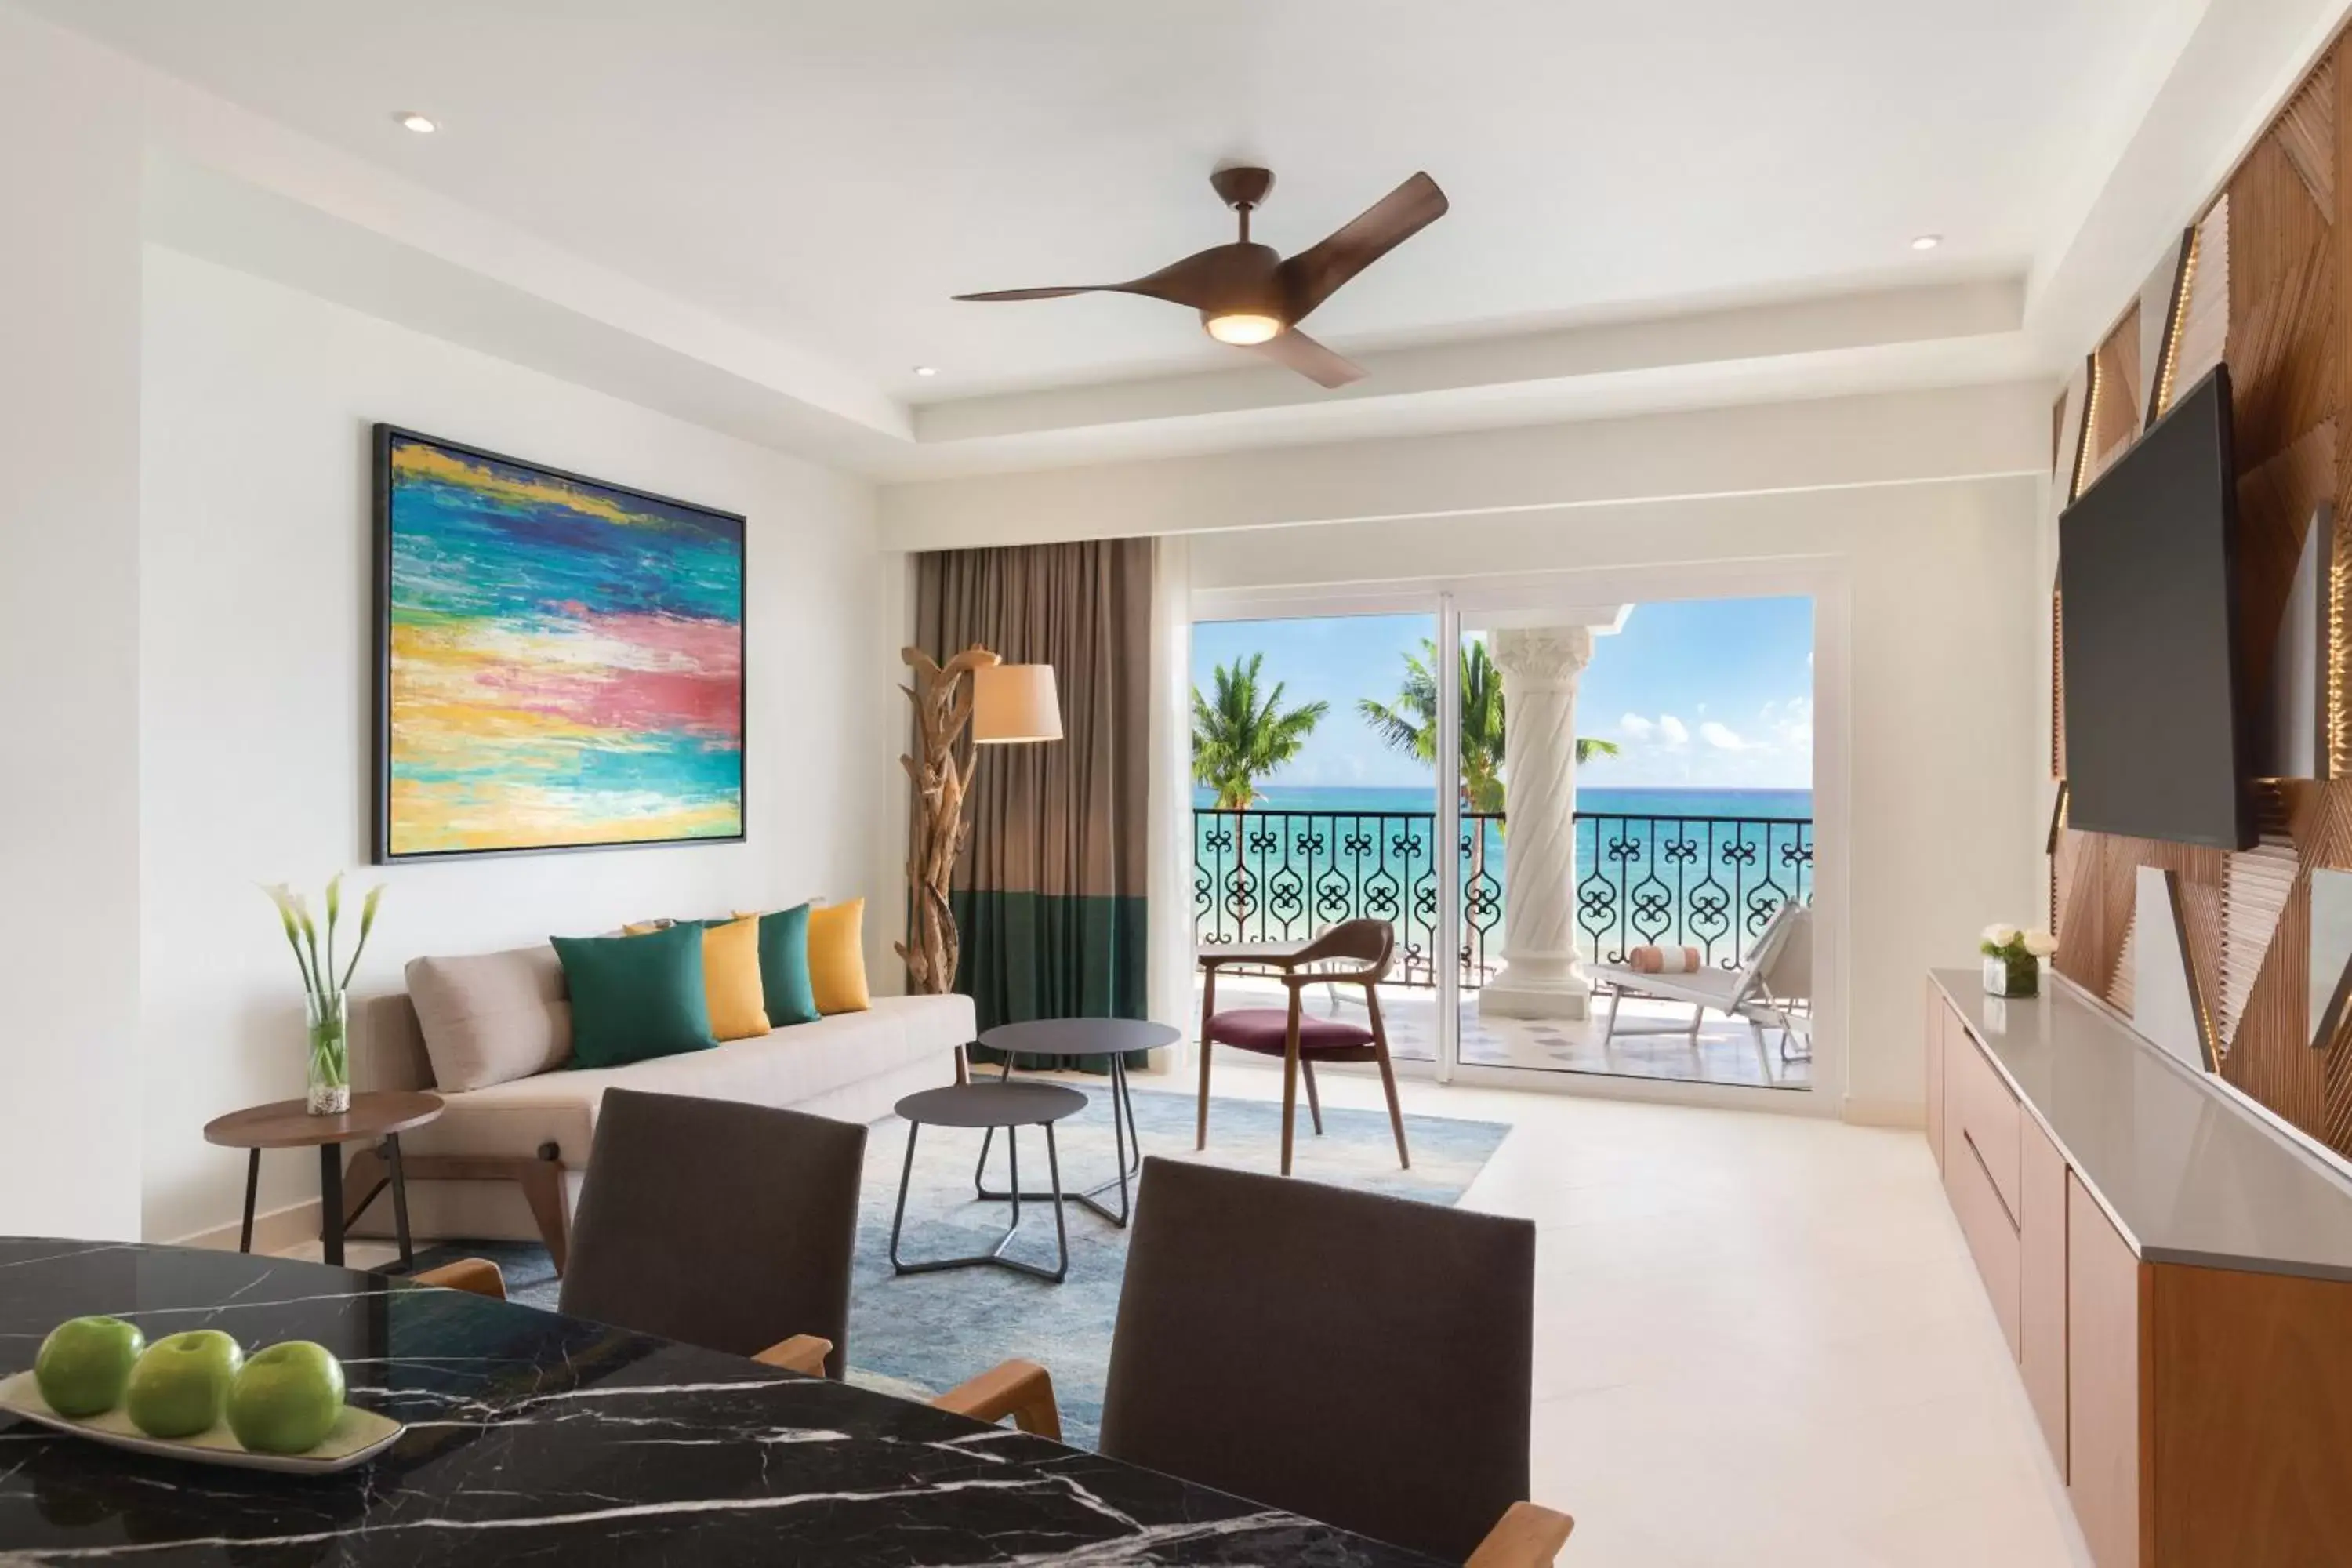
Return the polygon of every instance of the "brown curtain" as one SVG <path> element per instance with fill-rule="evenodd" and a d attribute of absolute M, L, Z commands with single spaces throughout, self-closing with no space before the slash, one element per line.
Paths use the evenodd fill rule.
<path fill-rule="evenodd" d="M 952 879 L 951 900 L 962 942 L 957 989 L 974 997 L 981 1027 L 1042 1017 L 1145 1016 L 1150 692 L 1152 550 L 1150 540 L 1120 540 L 922 553 L 917 557 L 917 643 L 940 661 L 977 643 L 1013 663 L 1048 663 L 1055 670 L 1065 732 L 1062 742 L 982 747 L 972 781 L 972 832 Z"/>

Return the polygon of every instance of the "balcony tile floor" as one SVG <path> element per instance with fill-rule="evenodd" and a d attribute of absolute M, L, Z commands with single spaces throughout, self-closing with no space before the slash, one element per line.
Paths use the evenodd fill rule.
<path fill-rule="evenodd" d="M 1685 1035 L 1620 1036 L 1603 1046 L 1601 1020 L 1520 1020 L 1481 1017 L 1474 992 L 1462 1002 L 1462 1058 L 1465 1063 L 1659 1079 L 1803 1090 L 1810 1088 L 1810 1065 L 1805 1059 L 1782 1060 L 1778 1032 L 1768 1030 L 1762 1049 L 1746 1023 L 1708 1014 L 1695 1047 Z M 1433 1061 L 1436 1054 L 1437 1006 L 1434 992 L 1391 985 L 1381 994 L 1392 1051 L 1400 1059 Z M 1219 1006 L 1285 1006 L 1282 986 L 1271 980 L 1228 974 L 1218 982 Z M 1622 1021 L 1635 1026 L 1686 1025 L 1690 1009 L 1651 1001 L 1627 1000 Z M 1362 1018 L 1361 1004 L 1342 988 L 1310 990 L 1307 1005 L 1313 1011 Z"/>

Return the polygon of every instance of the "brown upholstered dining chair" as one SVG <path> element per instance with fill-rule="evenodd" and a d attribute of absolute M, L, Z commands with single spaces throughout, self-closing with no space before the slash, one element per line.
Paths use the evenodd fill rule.
<path fill-rule="evenodd" d="M 866 1128 L 795 1111 L 612 1088 L 603 1097 L 559 1303 L 561 1311 L 816 1375 L 841 1376 L 845 1363 L 849 1290 Z M 466 1259 L 416 1275 L 416 1281 L 503 1297 L 503 1282 L 487 1260 Z"/>
<path fill-rule="evenodd" d="M 1375 1062 L 1380 1071 L 1401 1164 L 1410 1169 L 1410 1156 L 1377 989 L 1394 956 L 1394 928 L 1384 920 L 1353 919 L 1333 926 L 1302 946 L 1209 948 L 1198 955 L 1203 974 L 1197 1148 L 1207 1147 L 1213 1047 L 1222 1045 L 1283 1058 L 1285 1068 L 1280 1168 L 1286 1176 L 1292 1171 L 1297 1091 L 1303 1076 L 1314 1130 L 1319 1137 L 1324 1130 L 1313 1068 L 1318 1062 Z M 1286 1007 L 1215 1010 L 1215 988 L 1219 969 L 1244 965 L 1276 968 L 1286 991 Z M 1302 1005 L 1305 989 L 1316 985 L 1361 985 L 1366 1004 L 1366 1025 L 1306 1014 Z"/>
<path fill-rule="evenodd" d="M 1528 1221 L 1155 1157 L 1146 1160 L 1101 1411 L 1101 1452 L 1393 1543 L 1484 1568 L 1549 1564 L 1573 1526 L 1569 1517 L 1528 1502 L 1535 1228 Z M 1008 1363 L 992 1401 L 972 1401 L 965 1412 L 988 1419 L 1055 1408 L 1047 1373 Z"/>

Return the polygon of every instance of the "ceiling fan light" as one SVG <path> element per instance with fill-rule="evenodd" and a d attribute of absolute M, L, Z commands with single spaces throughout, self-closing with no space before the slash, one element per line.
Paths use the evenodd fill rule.
<path fill-rule="evenodd" d="M 1284 322 L 1276 316 L 1257 312 L 1231 311 L 1214 315 L 1204 315 L 1205 329 L 1212 337 L 1224 343 L 1245 346 L 1264 343 L 1277 336 L 1284 329 Z"/>

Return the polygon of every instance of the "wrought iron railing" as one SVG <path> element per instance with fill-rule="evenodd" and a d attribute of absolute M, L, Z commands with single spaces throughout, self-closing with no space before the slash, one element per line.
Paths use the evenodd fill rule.
<path fill-rule="evenodd" d="M 1389 920 L 1398 928 L 1401 983 L 1433 986 L 1438 961 L 1436 817 L 1433 812 L 1198 809 L 1195 816 L 1194 936 L 1201 942 L 1297 940 L 1340 920 L 1362 916 Z M 1780 904 L 1811 898 L 1812 824 L 1809 818 L 1577 814 L 1576 921 L 1580 947 L 1588 958 L 1619 963 L 1633 946 L 1653 943 L 1695 946 L 1710 963 L 1730 968 Z M 1465 812 L 1457 850 L 1465 930 L 1456 959 L 1464 986 L 1481 986 L 1500 964 L 1505 877 L 1503 815 Z"/>

